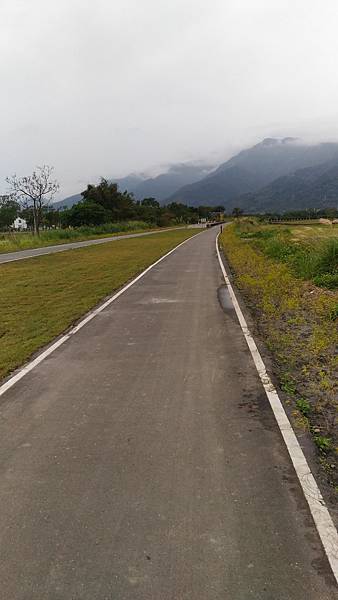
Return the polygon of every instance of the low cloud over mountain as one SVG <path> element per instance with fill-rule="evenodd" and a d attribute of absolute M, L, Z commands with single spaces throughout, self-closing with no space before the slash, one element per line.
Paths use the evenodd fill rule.
<path fill-rule="evenodd" d="M 268 138 L 248 149 L 243 150 L 216 168 L 200 163 L 185 163 L 172 165 L 165 172 L 153 177 L 148 177 L 143 174 L 133 174 L 121 179 L 115 179 L 122 191 L 132 192 L 138 200 L 148 197 L 154 197 L 162 203 L 179 202 L 192 206 L 207 205 L 212 206 L 223 205 L 228 213 L 236 206 L 251 212 L 292 210 L 315 207 L 336 206 L 338 194 L 338 143 L 306 144 L 295 138 L 288 137 L 283 139 Z M 75 195 L 55 204 L 55 206 L 70 206 L 81 199 L 81 195 Z"/>
<path fill-rule="evenodd" d="M 182 187 L 169 198 L 170 201 L 181 202 L 196 206 L 202 204 L 223 204 L 227 211 L 238 205 L 237 197 L 250 192 L 255 192 L 280 177 L 291 173 L 299 169 L 313 166 L 330 161 L 338 160 L 338 144 L 328 143 L 313 145 L 306 145 L 293 138 L 286 138 L 280 139 L 268 138 L 251 148 L 244 150 L 221 165 L 212 173 L 199 182 Z"/>

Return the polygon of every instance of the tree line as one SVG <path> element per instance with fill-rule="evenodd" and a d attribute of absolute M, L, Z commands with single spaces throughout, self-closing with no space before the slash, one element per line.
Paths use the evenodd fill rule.
<path fill-rule="evenodd" d="M 140 201 L 135 199 L 132 193 L 120 191 L 117 184 L 102 178 L 98 185 L 88 185 L 86 190 L 81 193 L 83 199 L 69 208 L 55 209 L 50 203 L 59 188 L 58 182 L 52 178 L 52 167 L 44 166 L 36 169 L 31 176 L 19 178 L 15 175 L 6 180 L 10 188 L 9 194 L 0 197 L 0 230 L 10 229 L 16 217 L 21 215 L 26 221 L 29 226 L 37 236 L 42 227 L 54 228 L 61 227 L 97 226 L 108 223 L 137 220 L 147 222 L 151 226 L 157 226 L 161 227 L 181 223 L 196 223 L 202 218 L 210 219 L 215 213 L 224 212 L 224 206 L 213 207 L 207 206 L 192 207 L 179 203 L 174 202 L 163 206 L 154 198 L 145 198 Z"/>
<path fill-rule="evenodd" d="M 145 198 L 140 201 L 135 199 L 133 195 L 126 191 L 120 191 L 117 184 L 102 178 L 98 185 L 88 185 L 86 190 L 82 192 L 82 199 L 70 208 L 65 207 L 60 209 L 53 208 L 52 200 L 59 189 L 59 184 L 53 177 L 53 168 L 45 165 L 38 168 L 29 176 L 19 178 L 15 175 L 6 179 L 9 186 L 9 193 L 0 197 L 0 231 L 10 230 L 16 217 L 20 216 L 25 219 L 30 229 L 38 236 L 41 227 L 52 228 L 74 228 L 84 226 L 98 226 L 108 223 L 137 220 L 145 222 L 152 226 L 168 226 L 172 224 L 197 223 L 201 218 L 210 219 L 220 213 L 224 213 L 224 206 L 208 206 L 190 207 L 184 204 L 175 202 L 162 206 L 155 198 Z M 264 219 L 293 218 L 310 218 L 315 219 L 321 217 L 338 218 L 338 211 L 333 208 L 292 211 L 283 214 L 273 213 L 266 213 L 260 217 Z M 239 217 L 244 213 L 241 208 L 233 208 L 232 217 Z"/>

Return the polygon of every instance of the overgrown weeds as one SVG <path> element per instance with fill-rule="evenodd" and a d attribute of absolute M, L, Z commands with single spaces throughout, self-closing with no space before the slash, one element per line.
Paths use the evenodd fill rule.
<path fill-rule="evenodd" d="M 302 241 L 295 240 L 291 228 L 268 227 L 260 226 L 251 222 L 238 223 L 235 229 L 237 234 L 241 239 L 248 240 L 258 249 L 268 257 L 287 264 L 295 276 L 305 280 L 311 280 L 320 287 L 331 289 L 338 289 L 338 229 L 337 237 L 321 238 L 306 238 Z"/>
<path fill-rule="evenodd" d="M 290 229 L 265 227 L 246 222 L 228 226 L 221 236 L 221 243 L 233 271 L 236 285 L 240 288 L 257 322 L 258 328 L 273 356 L 276 374 L 281 387 L 298 417 L 294 422 L 311 432 L 330 482 L 337 480 L 337 416 L 338 330 L 337 326 L 338 308 L 338 292 L 331 288 L 332 280 L 336 275 L 337 239 L 304 244 L 293 241 L 293 233 Z M 328 289 L 317 287 L 312 282 L 319 277 L 321 284 L 326 284 Z"/>

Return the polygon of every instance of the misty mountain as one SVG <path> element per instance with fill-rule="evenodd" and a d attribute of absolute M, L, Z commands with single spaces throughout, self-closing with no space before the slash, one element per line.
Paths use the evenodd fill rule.
<path fill-rule="evenodd" d="M 336 189 L 335 176 L 338 159 L 338 143 L 324 143 L 313 145 L 307 145 L 293 138 L 275 139 L 269 137 L 260 143 L 239 153 L 213 170 L 204 164 L 189 163 L 173 164 L 166 172 L 150 178 L 142 174 L 131 174 L 126 177 L 117 179 L 110 178 L 118 184 L 121 191 L 126 190 L 133 193 L 136 199 L 142 199 L 146 197 L 154 197 L 163 203 L 175 201 L 193 206 L 204 205 L 224 205 L 227 213 L 237 206 L 251 212 L 268 211 L 280 211 L 319 206 L 336 205 L 335 198 Z M 70 207 L 82 198 L 81 194 L 76 194 L 54 204 L 55 208 L 66 206 Z"/>
<path fill-rule="evenodd" d="M 282 212 L 312 208 L 319 208 L 338 207 L 338 159 L 336 162 L 332 161 L 308 168 L 298 170 L 291 174 L 280 177 L 267 186 L 266 186 L 254 193 L 244 195 L 236 199 L 234 204 L 247 212 Z"/>
<path fill-rule="evenodd" d="M 163 201 L 168 196 L 187 183 L 193 183 L 198 181 L 205 177 L 212 169 L 210 165 L 198 163 L 178 163 L 170 166 L 166 172 L 153 177 L 148 177 L 144 174 L 140 174 L 134 173 L 122 178 L 108 178 L 112 181 L 117 183 L 122 192 L 126 190 L 134 195 L 137 200 L 141 200 L 147 197 L 154 197 L 159 201 Z M 82 199 L 81 194 L 75 194 L 53 204 L 54 208 L 70 207 Z"/>
<path fill-rule="evenodd" d="M 117 180 L 119 186 L 122 191 L 126 189 L 134 194 L 137 201 L 147 197 L 153 197 L 162 202 L 179 188 L 189 183 L 194 183 L 201 180 L 211 171 L 212 167 L 204 164 L 190 163 L 182 163 L 170 166 L 167 172 L 162 173 L 155 177 L 144 179 L 135 185 L 125 184 L 123 180 Z"/>
<path fill-rule="evenodd" d="M 119 188 L 122 192 L 126 190 L 131 193 L 133 193 L 137 190 L 138 186 L 148 179 L 146 175 L 136 173 L 132 173 L 122 178 L 109 178 L 109 180 L 118 184 Z"/>
<path fill-rule="evenodd" d="M 123 178 L 113 180 L 118 184 L 120 189 L 123 191 L 127 189 L 128 191 L 133 192 L 137 187 L 140 183 L 144 181 L 145 177 L 140 174 L 131 174 Z M 81 193 L 78 193 L 65 198 L 63 200 L 52 203 L 53 208 L 58 209 L 66 207 L 69 208 L 83 199 Z"/>
<path fill-rule="evenodd" d="M 67 197 L 61 201 L 53 202 L 51 206 L 55 209 L 61 209 L 66 207 L 69 208 L 81 200 L 82 198 L 81 194 L 77 194 Z"/>
<path fill-rule="evenodd" d="M 184 186 L 166 199 L 166 203 L 173 202 L 180 202 L 191 206 L 208 205 L 212 206 L 221 205 L 226 206 L 229 200 L 236 197 L 241 194 L 253 191 L 260 188 L 262 184 L 261 178 L 255 174 L 238 166 L 233 166 L 225 171 L 218 172 L 215 176 L 209 176 L 197 183 Z"/>
<path fill-rule="evenodd" d="M 214 171 L 199 182 L 184 186 L 166 200 L 186 203 L 193 206 L 204 204 L 214 205 L 223 204 L 228 211 L 239 204 L 234 200 L 240 195 L 256 191 L 282 176 L 303 168 L 312 167 L 322 163 L 338 160 L 338 144 L 332 143 L 325 143 L 314 145 L 308 145 L 301 143 L 296 138 L 287 138 L 281 139 L 267 138 L 260 143 L 248 149 L 244 150 L 221 165 Z"/>

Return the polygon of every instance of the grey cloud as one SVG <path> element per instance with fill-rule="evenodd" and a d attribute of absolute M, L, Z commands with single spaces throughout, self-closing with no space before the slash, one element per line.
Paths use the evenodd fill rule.
<path fill-rule="evenodd" d="M 338 8 L 336 0 L 297 0 L 213 0 L 206 2 L 187 0 L 113 0 L 82 1 L 2 0 L 0 7 L 0 109 L 2 152 L 0 164 L 0 190 L 6 176 L 15 171 L 20 174 L 28 173 L 38 164 L 51 163 L 62 185 L 61 196 L 78 191 L 78 181 L 88 181 L 102 174 L 122 175 L 130 171 L 142 171 L 160 164 L 213 157 L 226 158 L 233 152 L 266 136 L 300 136 L 310 139 L 337 138 L 338 81 L 336 75 Z"/>

